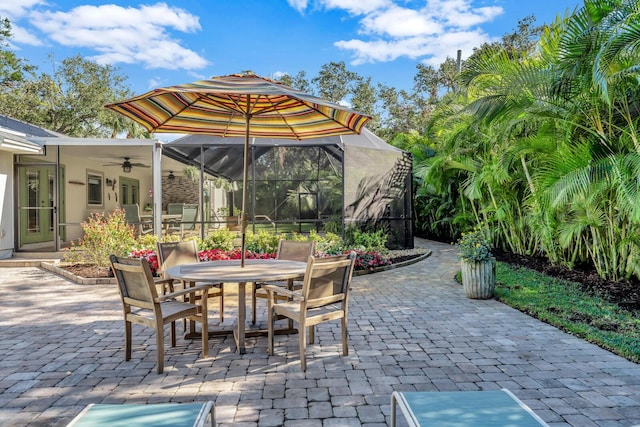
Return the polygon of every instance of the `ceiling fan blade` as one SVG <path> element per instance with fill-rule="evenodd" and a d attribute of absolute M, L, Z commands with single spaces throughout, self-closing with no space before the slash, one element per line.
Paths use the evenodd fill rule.
<path fill-rule="evenodd" d="M 134 167 L 138 167 L 149 168 L 150 166 L 145 164 L 139 163 L 132 163 L 130 164 Z"/>

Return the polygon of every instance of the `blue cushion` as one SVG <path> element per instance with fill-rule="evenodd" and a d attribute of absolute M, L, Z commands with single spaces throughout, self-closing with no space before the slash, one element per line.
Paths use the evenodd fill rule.
<path fill-rule="evenodd" d="M 163 426 L 180 427 L 194 427 L 199 422 L 203 422 L 209 412 L 201 413 L 207 404 L 199 403 L 192 404 L 97 404 L 90 406 L 86 412 L 82 413 L 70 424 L 74 427 L 98 427 L 102 426 L 115 427 L 159 427 Z"/>
<path fill-rule="evenodd" d="M 458 427 L 530 427 L 539 427 L 545 424 L 538 421 L 537 416 L 527 407 L 509 393 L 502 390 L 489 391 L 430 392 L 405 392 L 401 393 L 419 426 Z"/>

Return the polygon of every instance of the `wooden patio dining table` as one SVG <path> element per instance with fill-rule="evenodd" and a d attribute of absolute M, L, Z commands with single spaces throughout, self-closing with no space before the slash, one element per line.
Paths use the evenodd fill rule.
<path fill-rule="evenodd" d="M 241 260 L 229 260 L 211 261 L 180 265 L 169 268 L 165 271 L 166 275 L 174 279 L 192 283 L 214 283 L 238 284 L 238 314 L 236 323 L 232 330 L 210 331 L 210 336 L 233 333 L 237 350 L 241 354 L 246 353 L 245 340 L 247 335 L 246 326 L 246 286 L 250 283 L 276 281 L 287 281 L 303 278 L 306 268 L 306 263 L 294 261 L 273 259 L 246 259 L 244 268 L 240 266 Z M 267 332 L 258 330 L 250 333 L 263 335 Z"/>

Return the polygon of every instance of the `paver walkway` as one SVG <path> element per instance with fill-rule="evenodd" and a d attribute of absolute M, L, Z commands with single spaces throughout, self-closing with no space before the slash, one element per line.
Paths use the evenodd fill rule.
<path fill-rule="evenodd" d="M 178 347 L 167 349 L 164 375 L 155 374 L 155 342 L 150 329 L 134 326 L 134 350 L 131 362 L 124 362 L 121 309 L 114 285 L 79 286 L 37 268 L 0 268 L 0 426 L 64 426 L 89 403 L 147 403 L 215 400 L 219 426 L 385 426 L 389 423 L 391 391 L 395 390 L 430 391 L 509 389 L 539 414 L 551 426 L 631 426 L 640 423 L 640 366 L 567 334 L 493 300 L 483 301 L 467 299 L 460 285 L 452 279 L 459 266 L 454 246 L 432 242 L 421 242 L 433 251 L 432 256 L 411 266 L 354 278 L 350 303 L 350 356 L 341 356 L 339 324 L 322 324 L 316 336 L 320 343 L 308 346 L 308 372 L 299 371 L 297 337 L 277 336 L 275 357 L 266 355 L 266 337 L 249 339 L 246 355 L 236 355 L 232 338 L 210 340 L 210 359 L 199 359 L 200 341 L 178 340 Z M 233 317 L 233 302 L 224 316 Z"/>

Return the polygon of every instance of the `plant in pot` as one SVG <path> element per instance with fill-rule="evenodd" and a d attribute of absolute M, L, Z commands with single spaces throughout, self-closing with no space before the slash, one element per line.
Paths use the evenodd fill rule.
<path fill-rule="evenodd" d="M 495 269 L 496 263 L 491 251 L 492 246 L 488 231 L 480 224 L 470 232 L 464 233 L 456 243 L 460 251 L 462 283 L 466 296 L 475 299 L 488 299 L 494 297 L 495 283 Z"/>

